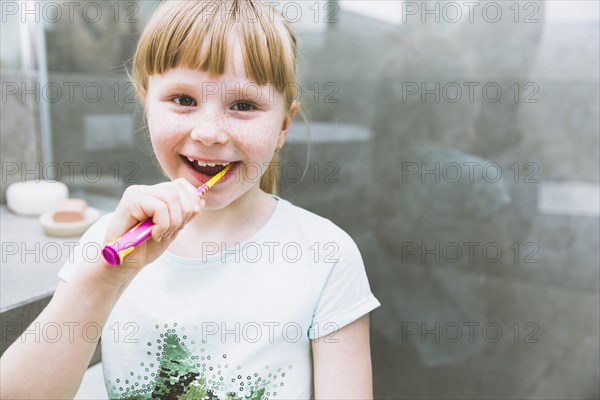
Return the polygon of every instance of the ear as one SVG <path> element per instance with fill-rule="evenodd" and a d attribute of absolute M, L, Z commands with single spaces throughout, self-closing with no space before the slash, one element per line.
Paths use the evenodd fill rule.
<path fill-rule="evenodd" d="M 288 112 L 287 111 L 283 120 L 281 130 L 277 142 L 276 148 L 281 148 L 284 144 L 288 131 L 291 125 L 291 123 L 299 109 L 299 105 L 297 101 L 293 101 Z"/>

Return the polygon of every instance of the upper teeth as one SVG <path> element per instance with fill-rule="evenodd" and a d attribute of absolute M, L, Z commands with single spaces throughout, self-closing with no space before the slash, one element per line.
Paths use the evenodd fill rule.
<path fill-rule="evenodd" d="M 230 163 L 203 163 L 199 161 L 187 157 L 190 162 L 194 163 L 194 162 L 198 164 L 200 166 L 208 166 L 213 167 L 217 165 L 224 166 L 226 166 Z"/>

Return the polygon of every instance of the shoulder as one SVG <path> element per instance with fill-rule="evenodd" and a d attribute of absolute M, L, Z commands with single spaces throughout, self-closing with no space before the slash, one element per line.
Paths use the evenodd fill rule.
<path fill-rule="evenodd" d="M 95 254 L 100 258 L 101 247 L 108 225 L 115 212 L 111 212 L 102 216 L 89 227 L 83 235 L 79 238 L 75 247 L 71 248 L 69 257 L 60 270 L 59 269 L 58 275 L 64 282 L 69 281 L 76 271 L 82 260 L 89 260 L 89 257 L 95 257 L 88 252 L 90 246 L 93 248 L 97 248 L 98 252 Z"/>
<path fill-rule="evenodd" d="M 107 231 L 109 223 L 113 217 L 114 212 L 110 212 L 101 216 L 98 220 L 93 223 L 78 240 L 77 246 L 82 248 L 86 248 L 91 245 L 101 247 Z M 83 250 L 79 250 L 77 252 L 80 256 Z"/>
<path fill-rule="evenodd" d="M 103 215 L 87 230 L 90 232 L 100 232 L 104 233 L 108 227 L 109 224 L 114 215 L 114 211 Z"/>
<path fill-rule="evenodd" d="M 281 215 L 284 219 L 280 225 L 283 230 L 313 243 L 318 242 L 322 244 L 332 243 L 337 245 L 342 248 L 358 248 L 350 235 L 331 220 L 299 206 L 298 206 L 287 200 L 279 198 L 283 201 Z"/>

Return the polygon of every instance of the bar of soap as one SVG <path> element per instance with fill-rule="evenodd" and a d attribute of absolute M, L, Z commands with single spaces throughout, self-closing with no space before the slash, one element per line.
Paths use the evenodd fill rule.
<path fill-rule="evenodd" d="M 64 183 L 55 181 L 34 180 L 23 182 L 16 182 L 8 186 L 6 193 L 7 206 L 14 214 L 29 216 L 38 216 L 54 208 L 69 198 L 69 193 L 68 188 Z"/>
<path fill-rule="evenodd" d="M 63 223 L 83 221 L 85 218 L 85 211 L 88 206 L 87 202 L 82 199 L 68 199 L 59 205 L 55 210 L 53 214 L 53 221 L 59 223 Z"/>

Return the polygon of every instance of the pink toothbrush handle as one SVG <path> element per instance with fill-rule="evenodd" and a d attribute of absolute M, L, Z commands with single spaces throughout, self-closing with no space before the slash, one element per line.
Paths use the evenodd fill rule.
<path fill-rule="evenodd" d="M 152 219 L 150 218 L 137 224 L 132 227 L 122 236 L 113 243 L 105 246 L 102 251 L 103 256 L 110 265 L 120 265 L 125 256 L 129 254 L 135 250 L 135 248 L 150 238 L 152 233 L 152 229 L 154 226 Z"/>
<path fill-rule="evenodd" d="M 150 238 L 152 234 L 152 230 L 154 226 L 152 219 L 150 218 L 138 223 L 132 227 L 124 234 L 113 243 L 105 246 L 102 251 L 102 254 L 105 260 L 111 265 L 120 265 L 125 257 L 134 251 L 136 247 L 140 245 Z M 201 198 L 209 188 L 208 184 L 204 184 L 197 190 Z"/>

